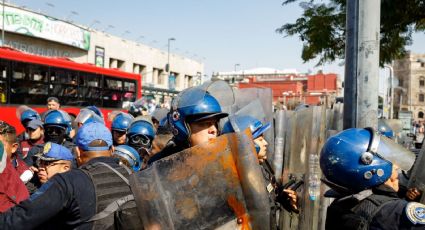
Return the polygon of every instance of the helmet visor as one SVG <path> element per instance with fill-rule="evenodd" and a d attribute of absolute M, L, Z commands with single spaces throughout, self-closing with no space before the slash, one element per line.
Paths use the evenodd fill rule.
<path fill-rule="evenodd" d="M 84 124 L 87 120 L 91 118 L 96 121 L 102 123 L 104 123 L 104 120 L 94 112 L 88 109 L 81 109 L 79 114 L 78 115 L 75 120 L 76 123 L 80 123 Z"/>
<path fill-rule="evenodd" d="M 374 142 L 378 142 L 376 153 L 383 158 L 397 165 L 403 170 L 407 171 L 407 170 L 411 169 L 412 166 L 415 160 L 415 154 L 412 152 L 406 149 L 392 140 L 384 136 L 380 135 L 379 134 L 379 138 L 374 138 Z"/>

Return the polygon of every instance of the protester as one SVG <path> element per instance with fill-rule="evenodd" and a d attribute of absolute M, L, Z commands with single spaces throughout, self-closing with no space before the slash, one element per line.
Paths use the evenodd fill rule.
<path fill-rule="evenodd" d="M 56 110 L 60 109 L 60 106 L 59 99 L 55 97 L 49 97 L 47 100 L 47 106 L 48 110 Z"/>
<path fill-rule="evenodd" d="M 320 159 L 320 166 L 324 176 L 323 180 L 332 190 L 327 192 L 325 196 L 336 198 L 327 209 L 326 228 L 331 230 L 336 229 L 425 229 L 425 217 L 423 213 L 425 205 L 400 199 L 397 195 L 399 187 L 398 173 L 399 167 L 403 170 L 409 170 L 413 164 L 415 158 L 414 154 L 400 147 L 390 139 L 380 135 L 371 128 L 361 129 L 352 128 L 341 132 L 329 138 L 322 148 Z"/>
<path fill-rule="evenodd" d="M 77 162 L 81 169 L 73 169 L 67 172 L 57 174 L 46 183 L 28 200 L 0 215 L 0 223 L 2 223 L 2 229 L 75 229 L 109 229 L 119 224 L 124 224 L 113 217 L 134 214 L 130 219 L 134 222 L 125 222 L 127 228 L 141 228 L 136 209 L 128 209 L 124 206 L 118 206 L 116 212 L 123 214 L 114 214 L 114 210 L 104 217 L 106 207 L 116 202 L 129 201 L 131 193 L 128 183 L 128 173 L 126 169 L 120 166 L 117 159 L 110 157 L 113 150 L 111 133 L 104 125 L 95 121 L 84 125 L 78 131 L 76 136 L 77 150 Z"/>
<path fill-rule="evenodd" d="M 29 197 L 29 194 L 23 182 L 20 180 L 18 172 L 15 170 L 8 157 L 6 151 L 2 142 L 0 140 L 0 213 L 4 212 L 10 208 L 18 204 Z M 6 131 L 4 127 L 0 127 L 0 134 L 3 135 Z"/>
<path fill-rule="evenodd" d="M 18 152 L 19 145 L 17 141 L 16 130 L 13 126 L 10 126 L 7 122 L 0 121 L 0 139 L 3 143 L 7 157 L 17 172 L 23 182 L 26 183 L 32 178 L 33 174 L 29 169 L 29 168 L 19 155 Z"/>

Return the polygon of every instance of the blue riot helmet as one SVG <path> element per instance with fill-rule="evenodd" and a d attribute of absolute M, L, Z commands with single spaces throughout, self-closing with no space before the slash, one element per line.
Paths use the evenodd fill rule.
<path fill-rule="evenodd" d="M 44 119 L 44 123 L 43 127 L 45 132 L 44 139 L 45 143 L 49 141 L 58 144 L 62 144 L 63 142 L 69 134 L 72 128 L 71 123 L 71 119 L 69 115 L 64 111 L 60 110 L 50 110 L 45 114 Z"/>
<path fill-rule="evenodd" d="M 75 121 L 78 125 L 78 127 L 79 127 L 85 124 L 95 121 L 103 124 L 105 123 L 103 117 L 99 116 L 97 113 L 90 109 L 86 108 L 82 109 L 81 108 L 80 112 L 75 119 Z"/>
<path fill-rule="evenodd" d="M 394 137 L 394 133 L 392 129 L 384 120 L 380 119 L 378 121 L 378 132 L 379 132 L 383 135 L 389 138 L 393 138 Z"/>
<path fill-rule="evenodd" d="M 342 191 L 348 193 L 356 193 L 379 185 L 390 179 L 392 172 L 393 164 L 397 165 L 403 170 L 409 170 L 414 163 L 415 157 L 413 153 L 405 149 L 391 140 L 377 133 L 371 128 L 360 129 L 356 128 L 352 128 L 343 131 L 329 138 L 324 145 L 321 151 L 320 160 L 320 166 L 325 178 L 324 182 L 337 191 Z"/>
<path fill-rule="evenodd" d="M 126 132 L 132 121 L 134 119 L 132 115 L 126 113 L 122 113 L 117 114 L 113 120 L 111 126 L 111 130 L 114 131 Z"/>
<path fill-rule="evenodd" d="M 135 149 L 130 146 L 126 145 L 121 145 L 117 146 L 112 154 L 113 157 L 117 157 L 125 164 L 132 168 L 135 172 L 140 171 L 141 166 L 143 161 L 141 159 L 138 153 Z"/>
<path fill-rule="evenodd" d="M 44 125 L 45 129 L 47 126 L 53 126 L 63 128 L 66 130 L 66 135 L 67 133 L 68 135 L 72 128 L 71 123 L 71 118 L 68 113 L 62 110 L 51 110 L 47 112 L 44 117 Z"/>
<path fill-rule="evenodd" d="M 34 110 L 29 108 L 21 113 L 20 120 L 21 124 L 25 127 L 26 127 L 27 123 L 32 120 L 35 119 L 41 120 L 41 118 L 39 114 Z"/>
<path fill-rule="evenodd" d="M 250 116 L 240 115 L 236 115 L 232 117 L 229 117 L 229 121 L 227 121 L 224 125 L 222 130 L 222 134 L 230 133 L 235 131 L 232 125 L 232 118 L 241 132 L 249 127 L 253 137 L 253 140 L 257 138 L 270 128 L 271 124 L 269 123 L 263 125 L 262 122 L 255 118 Z"/>
<path fill-rule="evenodd" d="M 252 134 L 252 136 L 254 140 L 260 136 L 267 130 L 271 127 L 270 123 L 263 125 L 261 121 L 253 117 L 244 115 L 234 115 L 236 116 L 229 117 L 229 119 L 224 125 L 222 130 L 222 134 L 230 133 L 235 132 L 235 129 L 232 123 L 241 131 L 245 130 L 249 127 L 250 130 Z M 260 146 L 259 146 L 255 143 L 254 143 L 257 153 L 260 151 Z"/>
<path fill-rule="evenodd" d="M 206 91 L 199 88 L 190 88 L 181 92 L 173 101 L 169 120 L 172 127 L 172 130 L 175 140 L 179 142 L 188 142 L 189 138 L 191 134 L 188 123 L 191 122 L 196 122 L 213 118 L 220 119 L 228 116 L 228 114 L 222 112 L 221 107 L 218 101 L 211 95 Z"/>
<path fill-rule="evenodd" d="M 153 125 L 150 121 L 143 119 L 135 119 L 130 125 L 127 131 L 127 144 L 139 151 L 140 148 L 144 148 L 150 150 L 152 146 L 152 142 L 155 137 L 156 132 Z"/>

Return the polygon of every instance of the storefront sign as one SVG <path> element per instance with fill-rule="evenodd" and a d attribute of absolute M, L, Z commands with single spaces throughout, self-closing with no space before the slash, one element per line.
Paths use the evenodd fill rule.
<path fill-rule="evenodd" d="M 31 36 L 53 41 L 72 46 L 89 51 L 90 45 L 90 32 L 87 30 L 67 22 L 56 19 L 43 15 L 10 6 L 5 6 L 5 12 L 0 12 L 0 26 L 5 20 L 5 31 Z"/>

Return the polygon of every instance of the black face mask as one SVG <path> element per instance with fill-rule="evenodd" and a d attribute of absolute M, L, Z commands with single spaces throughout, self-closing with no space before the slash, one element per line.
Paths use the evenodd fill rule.
<path fill-rule="evenodd" d="M 64 141 L 66 136 L 64 128 L 54 127 L 49 127 L 49 126 L 45 128 L 45 134 L 44 141 L 47 142 L 52 142 L 58 144 L 62 144 Z"/>

